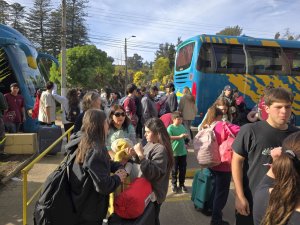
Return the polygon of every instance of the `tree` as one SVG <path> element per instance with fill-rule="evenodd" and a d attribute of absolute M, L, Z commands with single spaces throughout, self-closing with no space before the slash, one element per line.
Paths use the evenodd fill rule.
<path fill-rule="evenodd" d="M 10 13 L 10 18 L 11 22 L 10 24 L 13 28 L 17 30 L 23 34 L 26 35 L 26 29 L 23 22 L 24 22 L 25 14 L 25 7 L 18 3 L 12 3 L 14 4 L 10 5 L 11 10 Z"/>
<path fill-rule="evenodd" d="M 286 28 L 283 35 L 282 34 L 282 38 L 280 32 L 277 32 L 274 37 L 276 39 L 294 40 L 299 40 L 300 38 L 300 34 L 297 34 L 297 35 L 289 31 L 291 30 L 288 28 Z"/>
<path fill-rule="evenodd" d="M 8 24 L 9 18 L 9 14 L 10 8 L 9 4 L 5 1 L 4 0 L 0 0 L 0 23 L 4 24 Z"/>
<path fill-rule="evenodd" d="M 135 53 L 133 56 L 134 57 L 128 57 L 127 60 L 128 69 L 131 69 L 136 71 L 139 70 L 143 67 L 143 58 L 139 55 Z"/>
<path fill-rule="evenodd" d="M 156 79 L 161 82 L 162 81 L 164 76 L 169 75 L 171 74 L 171 70 L 169 66 L 170 63 L 168 58 L 164 57 L 159 57 L 155 62 L 153 67 L 154 77 L 152 78 Z"/>
<path fill-rule="evenodd" d="M 137 86 L 141 86 L 147 82 L 145 74 L 141 71 L 137 71 L 133 76 L 133 84 L 134 82 Z"/>
<path fill-rule="evenodd" d="M 47 44 L 48 52 L 54 56 L 55 57 L 57 57 L 60 52 L 61 46 L 61 19 L 61 13 L 59 10 L 55 10 L 50 13 L 49 28 L 49 38 Z"/>
<path fill-rule="evenodd" d="M 231 27 L 229 26 L 217 33 L 215 34 L 219 35 L 223 35 L 236 36 L 240 36 L 242 34 L 243 28 L 239 27 L 241 26 L 235 25 L 237 26 Z"/>
<path fill-rule="evenodd" d="M 180 36 L 179 38 L 178 36 L 177 41 L 176 47 L 180 45 L 183 41 L 182 41 Z"/>
<path fill-rule="evenodd" d="M 50 13 L 51 9 L 50 0 L 35 0 L 33 8 L 29 11 L 27 19 L 27 26 L 28 35 L 29 39 L 35 43 L 40 45 L 42 51 L 46 53 L 46 44 L 49 37 L 49 28 L 50 24 L 49 23 Z"/>
<path fill-rule="evenodd" d="M 110 86 L 111 81 L 114 70 L 111 59 L 110 57 L 107 57 L 107 53 L 98 49 L 93 45 L 87 45 L 83 46 L 78 46 L 67 50 L 67 72 L 66 70 L 67 86 L 70 87 L 84 87 L 90 89 L 98 89 L 106 86 Z M 60 77 L 59 69 L 55 68 L 54 69 L 52 65 L 50 73 L 50 80 L 55 82 L 60 81 L 61 75 Z M 59 56 L 59 61 L 61 61 L 61 56 Z"/>
<path fill-rule="evenodd" d="M 169 59 L 169 67 L 172 71 L 173 70 L 175 59 L 176 50 L 175 49 L 175 45 L 171 43 L 172 44 L 166 43 L 164 44 L 160 44 L 159 46 L 159 50 L 157 50 L 155 54 L 156 56 L 156 60 L 161 57 L 164 57 Z"/>
<path fill-rule="evenodd" d="M 86 5 L 88 2 L 88 0 L 67 0 L 67 48 L 71 48 L 75 46 L 80 46 L 86 44 L 88 41 L 87 29 L 84 23 L 85 23 L 85 16 L 86 18 L 87 14 L 85 11 Z"/>

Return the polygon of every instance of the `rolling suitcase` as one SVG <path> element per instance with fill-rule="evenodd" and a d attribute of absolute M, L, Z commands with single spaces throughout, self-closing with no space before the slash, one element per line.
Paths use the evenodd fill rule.
<path fill-rule="evenodd" d="M 201 170 L 196 171 L 193 181 L 192 186 L 192 192 L 191 199 L 193 202 L 196 209 L 202 209 L 205 207 L 206 203 L 209 199 L 213 188 L 212 184 L 213 178 L 211 173 L 209 169 L 206 168 Z"/>
<path fill-rule="evenodd" d="M 43 125 L 44 126 L 40 125 L 38 131 L 38 136 L 39 148 L 38 150 L 39 154 L 43 152 L 45 150 L 60 137 L 61 137 L 62 134 L 61 127 L 54 125 L 51 126 Z M 62 142 L 59 142 L 50 152 L 49 154 L 56 154 L 56 153 L 61 151 L 62 146 Z"/>
<path fill-rule="evenodd" d="M 155 223 L 155 206 L 153 202 L 149 202 L 142 215 L 139 217 L 135 219 L 124 219 L 120 217 L 116 214 L 114 213 L 109 217 L 108 221 L 108 225 L 154 225 Z"/>

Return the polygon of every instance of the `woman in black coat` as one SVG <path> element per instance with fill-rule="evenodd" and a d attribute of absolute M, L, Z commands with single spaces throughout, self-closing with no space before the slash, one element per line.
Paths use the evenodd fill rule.
<path fill-rule="evenodd" d="M 121 164 L 111 161 L 105 146 L 105 141 L 108 130 L 108 122 L 104 112 L 96 109 L 88 109 L 85 113 L 81 130 L 82 134 L 74 164 L 73 164 L 70 176 L 72 195 L 76 211 L 79 217 L 77 224 L 92 225 L 101 224 L 107 213 L 109 198 L 109 194 L 116 190 L 116 189 L 125 178 L 127 175 Z M 115 173 L 112 176 L 111 173 Z"/>

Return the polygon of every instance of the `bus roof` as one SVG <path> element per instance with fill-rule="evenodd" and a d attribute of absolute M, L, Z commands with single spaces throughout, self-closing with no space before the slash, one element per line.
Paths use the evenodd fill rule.
<path fill-rule="evenodd" d="M 201 35 L 195 36 L 186 40 L 179 45 L 178 48 L 185 45 L 186 44 L 193 41 L 200 40 L 201 43 L 209 43 L 230 44 L 244 45 L 260 46 L 275 47 L 296 48 L 300 48 L 300 41 L 290 40 L 274 39 L 256 38 L 243 35 L 241 36 L 237 36 L 215 35 L 211 35 L 203 34 Z"/>

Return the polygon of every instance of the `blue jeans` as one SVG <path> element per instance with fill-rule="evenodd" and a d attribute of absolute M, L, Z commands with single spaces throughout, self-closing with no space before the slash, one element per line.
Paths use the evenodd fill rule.
<path fill-rule="evenodd" d="M 213 189 L 210 197 L 209 204 L 209 205 L 212 210 L 212 222 L 217 222 L 222 220 L 222 211 L 226 204 L 228 197 L 230 188 L 231 176 L 231 172 L 224 172 L 212 170 L 210 169 L 212 173 L 214 178 Z"/>
<path fill-rule="evenodd" d="M 21 123 L 5 122 L 5 128 L 8 133 L 18 133 L 20 128 Z"/>

